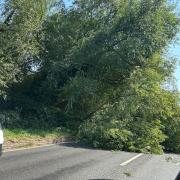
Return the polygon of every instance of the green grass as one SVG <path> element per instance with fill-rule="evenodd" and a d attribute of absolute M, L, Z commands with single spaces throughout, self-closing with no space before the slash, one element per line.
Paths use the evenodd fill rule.
<path fill-rule="evenodd" d="M 34 146 L 38 146 L 46 144 L 57 143 L 67 140 L 72 138 L 72 133 L 68 130 L 64 128 L 57 128 L 49 130 L 43 129 L 4 129 L 4 139 L 5 137 L 4 149 L 13 149 L 27 147 Z"/>
<path fill-rule="evenodd" d="M 66 129 L 61 128 L 57 128 L 55 129 L 48 130 L 40 129 L 5 129 L 3 130 L 5 139 L 7 140 L 17 138 L 28 137 L 26 138 L 31 137 L 40 137 L 44 138 L 49 137 L 55 137 L 66 136 L 70 136 L 70 131 L 69 131 Z"/>

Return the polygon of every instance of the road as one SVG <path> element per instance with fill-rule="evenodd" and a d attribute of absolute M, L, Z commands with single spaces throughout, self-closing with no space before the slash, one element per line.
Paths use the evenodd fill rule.
<path fill-rule="evenodd" d="M 142 154 L 130 153 L 118 151 L 111 151 L 95 150 L 85 147 L 79 145 L 74 143 L 66 143 L 68 144 L 55 145 L 46 147 L 36 148 L 21 151 L 9 152 L 4 153 L 0 160 L 0 180 L 174 180 L 180 169 L 180 155 L 170 154 L 165 154 L 161 156 L 157 155 L 147 155 Z"/>

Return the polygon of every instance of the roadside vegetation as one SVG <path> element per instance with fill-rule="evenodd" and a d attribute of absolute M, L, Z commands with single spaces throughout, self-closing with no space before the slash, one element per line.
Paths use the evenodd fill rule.
<path fill-rule="evenodd" d="M 166 0 L 83 0 L 75 0 L 73 5 L 67 9 L 63 1 L 36 0 L 6 0 L 2 6 L 0 22 L 0 118 L 5 129 L 5 134 L 9 140 L 17 137 L 21 140 L 21 134 L 33 135 L 37 139 L 44 133 L 40 131 L 36 134 L 34 129 L 49 129 L 43 136 L 56 136 L 58 132 L 50 130 L 59 127 L 67 129 L 82 141 L 86 142 L 97 148 L 121 150 L 161 154 L 164 150 L 179 153 L 180 151 L 180 95 L 174 84 L 173 74 L 176 63 L 175 59 L 165 55 L 169 44 L 174 42 L 179 29 L 180 22 L 174 10 L 174 6 Z M 29 128 L 33 131 L 23 131 Z"/>
<path fill-rule="evenodd" d="M 73 136 L 74 135 L 67 130 L 68 129 L 62 128 L 55 128 L 50 130 L 44 129 L 45 130 L 39 129 L 4 129 L 4 133 L 5 139 L 4 148 L 5 150 L 12 149 L 29 147 L 34 146 L 39 146 L 43 145 L 52 144 L 58 143 L 71 140 Z"/>

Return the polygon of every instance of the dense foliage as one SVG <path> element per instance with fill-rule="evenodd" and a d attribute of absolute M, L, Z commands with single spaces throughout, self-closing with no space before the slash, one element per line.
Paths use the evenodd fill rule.
<path fill-rule="evenodd" d="M 76 0 L 71 7 L 66 8 L 63 1 L 53 1 L 16 0 L 6 0 L 0 20 L 0 64 L 0 91 L 1 95 L 0 99 L 1 119 L 4 119 L 4 125 L 8 127 L 39 127 L 66 126 L 76 131 L 79 138 L 97 147 L 109 149 L 119 149 L 133 151 L 160 153 L 165 149 L 169 151 L 180 152 L 180 97 L 176 89 L 165 87 L 173 80 L 174 61 L 164 57 L 167 46 L 173 41 L 179 29 L 179 21 L 175 14 L 171 5 L 165 0 Z"/>

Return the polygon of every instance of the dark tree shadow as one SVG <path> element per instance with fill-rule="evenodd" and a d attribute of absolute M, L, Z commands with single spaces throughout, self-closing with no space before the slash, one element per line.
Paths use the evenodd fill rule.
<path fill-rule="evenodd" d="M 76 148 L 90 149 L 95 149 L 93 147 L 85 143 L 81 142 L 71 142 L 73 143 L 69 142 L 71 143 L 61 143 L 58 145 L 62 146 Z"/>
<path fill-rule="evenodd" d="M 91 145 L 87 144 L 89 143 L 79 142 L 71 142 L 67 143 L 59 143 L 59 146 L 69 147 L 74 148 L 81 148 L 91 150 L 97 150 L 110 151 L 108 150 L 99 148 L 95 148 Z"/>
<path fill-rule="evenodd" d="M 180 172 L 179 172 L 175 180 L 180 180 Z"/>
<path fill-rule="evenodd" d="M 112 179 L 87 179 L 90 180 L 114 180 Z"/>

